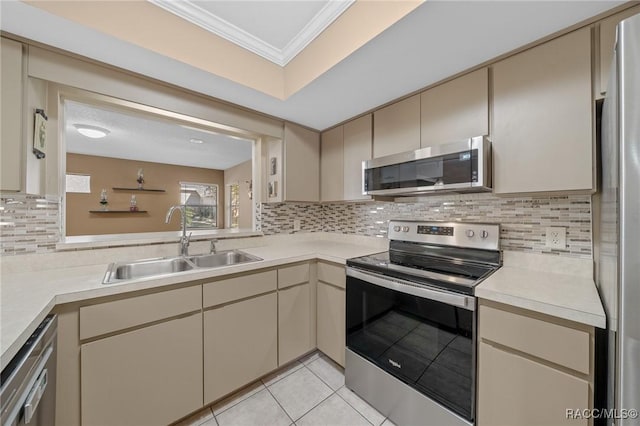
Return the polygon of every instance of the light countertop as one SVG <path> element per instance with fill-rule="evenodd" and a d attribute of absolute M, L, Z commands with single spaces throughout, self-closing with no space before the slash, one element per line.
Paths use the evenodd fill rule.
<path fill-rule="evenodd" d="M 146 257 L 171 255 L 174 247 L 150 246 L 144 249 L 145 257 L 133 248 L 105 249 L 37 255 L 25 255 L 3 260 L 0 308 L 0 325 L 1 365 L 6 365 L 37 326 L 56 305 L 178 284 L 277 266 L 290 263 L 317 259 L 344 264 L 347 258 L 362 256 L 387 250 L 387 240 L 369 237 L 346 236 L 336 234 L 315 233 L 268 237 L 243 238 L 221 242 L 219 250 L 238 248 L 264 260 L 213 269 L 198 269 L 164 277 L 146 278 L 108 285 L 101 284 L 110 261 L 121 260 Z M 504 252 L 504 266 L 475 288 L 478 297 L 515 306 L 598 327 L 605 328 L 606 318 L 592 278 L 592 260 L 586 259 L 560 258 L 556 256 Z M 208 244 L 201 243 L 200 250 L 208 249 Z"/>
<path fill-rule="evenodd" d="M 271 267 L 294 262 L 317 259 L 344 264 L 347 258 L 356 257 L 379 252 L 386 250 L 385 241 L 376 241 L 365 243 L 360 239 L 355 239 L 355 243 L 338 238 L 337 240 L 313 239 L 306 241 L 292 238 L 289 242 L 285 239 L 276 242 L 258 238 L 253 243 L 262 245 L 241 248 L 245 252 L 260 257 L 262 261 L 248 263 L 212 269 L 201 269 L 188 271 L 169 276 L 138 279 L 116 284 L 106 285 L 101 284 L 109 263 L 101 263 L 88 266 L 75 266 L 44 270 L 24 272 L 3 273 L 1 285 L 0 342 L 2 351 L 1 362 L 3 367 L 8 363 L 43 319 L 56 305 L 171 285 Z"/>
<path fill-rule="evenodd" d="M 476 296 L 482 298 L 581 323 L 600 328 L 606 328 L 606 316 L 592 276 L 592 261 L 588 259 L 559 258 L 551 256 L 514 253 L 505 252 L 504 265 L 497 271 L 476 287 Z"/>

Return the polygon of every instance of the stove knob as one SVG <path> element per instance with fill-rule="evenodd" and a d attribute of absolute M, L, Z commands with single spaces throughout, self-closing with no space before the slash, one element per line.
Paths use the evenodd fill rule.
<path fill-rule="evenodd" d="M 489 235 L 488 231 L 484 230 L 482 231 L 481 232 L 481 238 L 486 239 Z"/>
<path fill-rule="evenodd" d="M 466 231 L 466 233 L 467 237 L 471 238 L 474 237 L 475 233 L 473 230 L 470 229 Z"/>
<path fill-rule="evenodd" d="M 401 229 L 401 227 L 396 225 L 396 226 L 393 227 L 393 229 L 395 232 L 399 232 Z"/>
<path fill-rule="evenodd" d="M 403 226 L 402 229 L 403 232 L 407 232 L 409 231 L 409 227 L 407 226 Z"/>

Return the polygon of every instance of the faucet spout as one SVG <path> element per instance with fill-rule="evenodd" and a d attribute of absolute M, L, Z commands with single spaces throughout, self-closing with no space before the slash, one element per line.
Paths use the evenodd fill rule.
<path fill-rule="evenodd" d="M 167 225 L 170 221 L 175 210 L 180 211 L 182 220 L 182 235 L 180 239 L 180 256 L 188 256 L 188 248 L 190 243 L 190 239 L 191 233 L 187 237 L 186 232 L 187 225 L 186 206 L 184 205 L 175 205 L 170 207 L 165 218 L 165 222 Z"/>

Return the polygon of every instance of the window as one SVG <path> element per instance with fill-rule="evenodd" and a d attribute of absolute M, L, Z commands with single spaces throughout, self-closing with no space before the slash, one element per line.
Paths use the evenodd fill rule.
<path fill-rule="evenodd" d="M 218 218 L 217 220 L 218 197 L 218 185 L 214 184 L 184 182 L 180 182 L 181 188 L 181 198 L 180 203 L 186 206 L 187 229 L 217 228 Z"/>
<path fill-rule="evenodd" d="M 240 192 L 239 184 L 230 184 L 229 189 L 229 226 L 231 228 L 237 228 L 239 225 L 239 219 L 240 197 Z"/>

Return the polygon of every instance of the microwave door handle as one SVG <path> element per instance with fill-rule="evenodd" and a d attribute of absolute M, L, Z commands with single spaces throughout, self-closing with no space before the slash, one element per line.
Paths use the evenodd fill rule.
<path fill-rule="evenodd" d="M 421 287 L 405 281 L 397 279 L 389 279 L 356 270 L 352 268 L 347 268 L 346 275 L 391 290 L 420 297 L 473 311 L 475 308 L 474 297 L 433 290 L 425 287 Z"/>

